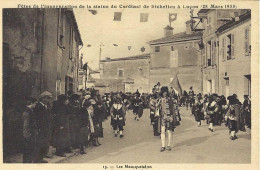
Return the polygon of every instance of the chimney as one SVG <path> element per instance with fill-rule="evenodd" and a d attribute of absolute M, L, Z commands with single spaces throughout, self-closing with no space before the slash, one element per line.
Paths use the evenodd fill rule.
<path fill-rule="evenodd" d="M 186 21 L 186 34 L 192 34 L 193 32 L 191 28 L 191 23 L 193 22 L 194 25 L 195 23 L 195 21 L 191 21 L 190 20 Z"/>
<path fill-rule="evenodd" d="M 164 28 L 164 36 L 167 37 L 173 36 L 173 30 L 174 28 L 168 25 Z"/>

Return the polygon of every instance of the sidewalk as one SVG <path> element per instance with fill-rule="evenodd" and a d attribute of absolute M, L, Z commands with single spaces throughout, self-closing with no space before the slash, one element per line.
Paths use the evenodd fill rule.
<path fill-rule="evenodd" d="M 79 149 L 76 149 L 71 152 L 73 153 L 68 153 L 64 154 L 68 157 L 60 157 L 55 155 L 56 149 L 52 147 L 50 147 L 48 156 L 52 157 L 50 158 L 45 158 L 43 159 L 48 161 L 48 163 L 59 163 L 67 159 L 79 154 Z M 14 155 L 10 156 L 9 156 L 5 162 L 6 163 L 22 163 L 23 158 L 23 154 L 21 153 L 17 154 Z"/>

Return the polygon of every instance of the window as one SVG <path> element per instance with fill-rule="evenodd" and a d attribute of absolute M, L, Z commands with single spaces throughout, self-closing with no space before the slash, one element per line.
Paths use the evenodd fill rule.
<path fill-rule="evenodd" d="M 172 45 L 171 47 L 171 51 L 174 51 L 174 47 Z"/>
<path fill-rule="evenodd" d="M 207 42 L 207 50 L 206 48 L 207 52 L 206 55 L 206 60 L 207 66 L 211 66 L 212 64 L 212 58 L 211 60 L 212 52 L 212 41 L 211 40 Z"/>
<path fill-rule="evenodd" d="M 229 34 L 225 37 L 227 37 L 226 44 L 227 42 L 227 60 L 229 60 L 233 58 L 235 58 L 234 53 L 235 52 L 234 49 L 234 34 Z"/>
<path fill-rule="evenodd" d="M 121 70 L 118 70 L 118 75 L 119 77 L 123 77 L 123 70 L 119 69 Z"/>
<path fill-rule="evenodd" d="M 71 25 L 70 30 L 69 45 L 69 59 L 72 60 L 74 53 L 74 48 L 73 50 L 74 42 L 74 31 Z"/>
<path fill-rule="evenodd" d="M 178 50 L 174 50 L 176 51 L 171 51 L 171 67 L 178 67 Z"/>
<path fill-rule="evenodd" d="M 225 61 L 226 60 L 225 49 L 225 38 L 223 37 L 221 41 L 222 45 L 221 44 L 220 51 L 221 49 L 220 53 L 222 56 L 222 61 Z"/>
<path fill-rule="evenodd" d="M 155 52 L 160 52 L 160 46 L 155 46 Z"/>

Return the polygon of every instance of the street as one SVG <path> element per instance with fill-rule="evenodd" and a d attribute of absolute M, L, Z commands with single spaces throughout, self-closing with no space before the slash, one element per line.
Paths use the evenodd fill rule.
<path fill-rule="evenodd" d="M 114 137 L 114 133 L 110 125 L 110 118 L 103 123 L 104 131 L 104 138 L 100 139 L 101 146 L 97 147 L 90 147 L 86 149 L 87 153 L 86 155 L 79 155 L 66 159 L 63 163 L 145 163 L 222 163 L 237 163 L 241 164 L 246 163 L 250 163 L 251 159 L 251 135 L 244 132 L 237 132 L 238 139 L 233 141 L 229 139 L 228 128 L 223 124 L 220 126 L 215 126 L 215 132 L 210 132 L 205 122 L 203 122 L 201 127 L 198 128 L 193 116 L 190 116 L 190 111 L 188 111 L 184 108 L 181 108 L 180 112 L 182 117 L 181 125 L 176 128 L 173 137 L 172 150 L 168 151 L 160 152 L 161 142 L 159 136 L 153 136 L 152 127 L 150 124 L 149 109 L 144 110 L 144 114 L 140 121 L 135 121 L 131 110 L 127 115 L 126 125 L 124 129 L 124 138 Z"/>

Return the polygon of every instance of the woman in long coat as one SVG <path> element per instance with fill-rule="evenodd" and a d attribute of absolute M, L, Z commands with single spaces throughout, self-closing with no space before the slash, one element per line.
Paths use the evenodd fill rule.
<path fill-rule="evenodd" d="M 103 136 L 103 129 L 102 122 L 104 121 L 106 113 L 106 109 L 104 107 L 102 102 L 101 101 L 97 101 L 96 105 L 92 106 L 94 107 L 94 113 L 93 120 L 95 131 L 96 143 L 97 145 L 101 145 L 98 140 L 98 138 L 102 138 Z"/>
<path fill-rule="evenodd" d="M 80 153 L 82 154 L 86 154 L 85 150 L 84 149 L 88 144 L 89 125 L 89 116 L 88 109 L 91 105 L 91 103 L 87 100 L 85 100 L 82 105 L 82 107 L 79 112 L 79 129 L 78 141 L 80 145 Z"/>
<path fill-rule="evenodd" d="M 70 147 L 69 125 L 69 111 L 66 101 L 67 103 L 67 97 L 64 95 L 59 95 L 57 101 L 53 102 L 53 114 L 55 114 L 54 123 L 54 143 L 53 141 L 54 146 L 56 149 L 56 155 L 63 157 L 66 157 L 65 152 L 66 148 Z"/>

